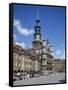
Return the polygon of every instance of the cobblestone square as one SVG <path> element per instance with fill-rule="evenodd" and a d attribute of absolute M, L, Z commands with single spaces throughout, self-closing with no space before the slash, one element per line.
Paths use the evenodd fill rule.
<path fill-rule="evenodd" d="M 65 73 L 57 73 L 55 74 L 49 74 L 51 75 L 37 77 L 29 78 L 25 80 L 14 81 L 14 86 L 19 85 L 25 85 L 38 84 L 46 84 L 59 83 L 64 83 L 59 81 L 64 81 L 65 79 Z"/>

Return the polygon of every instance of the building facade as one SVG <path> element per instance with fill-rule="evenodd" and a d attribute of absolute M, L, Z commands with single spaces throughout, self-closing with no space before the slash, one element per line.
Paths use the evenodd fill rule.
<path fill-rule="evenodd" d="M 53 66 L 52 71 L 55 72 L 61 72 L 59 73 L 64 72 L 65 72 L 65 60 L 55 59 L 54 60 L 52 63 Z"/>
<path fill-rule="evenodd" d="M 45 75 L 50 72 L 52 73 L 55 72 L 64 72 L 65 70 L 65 61 L 63 60 L 55 60 L 55 58 L 52 53 L 53 52 L 52 47 L 50 44 L 49 40 L 48 39 L 44 40 L 41 39 L 41 33 L 40 20 L 38 15 L 36 19 L 36 24 L 34 28 L 34 32 L 35 31 L 33 35 L 32 48 L 27 49 L 23 48 L 15 43 L 15 42 L 14 40 L 13 47 L 13 75 L 14 77 L 18 77 L 19 75 L 19 80 L 24 74 L 24 77 L 28 75 L 31 77 L 34 77 L 36 73 L 38 76 L 39 74 L 41 75 Z"/>

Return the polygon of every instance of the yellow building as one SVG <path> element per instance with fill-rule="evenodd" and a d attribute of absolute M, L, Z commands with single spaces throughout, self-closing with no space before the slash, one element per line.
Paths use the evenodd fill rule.
<path fill-rule="evenodd" d="M 24 50 L 21 46 L 17 45 L 14 45 L 13 50 L 13 75 L 16 76 L 17 76 L 18 72 L 20 76 L 24 74 L 22 73 L 26 73 L 26 76 L 28 74 L 33 75 L 35 70 L 35 64 L 36 54 L 35 56 L 34 52 L 30 52 L 29 50 L 25 49 Z"/>
<path fill-rule="evenodd" d="M 55 59 L 52 63 L 53 68 L 52 69 L 53 72 L 65 72 L 65 60 Z"/>

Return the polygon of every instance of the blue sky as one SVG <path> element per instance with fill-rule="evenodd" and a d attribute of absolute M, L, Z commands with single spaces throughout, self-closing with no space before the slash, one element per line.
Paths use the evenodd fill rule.
<path fill-rule="evenodd" d="M 59 58 L 64 58 L 65 54 L 64 56 L 65 52 L 65 8 L 61 7 L 57 7 L 45 6 L 39 6 L 23 5 L 18 5 L 18 4 L 16 5 L 15 3 L 14 8 L 14 16 L 13 21 L 14 19 L 13 28 L 13 35 L 16 41 L 16 43 L 24 47 L 29 48 L 31 47 L 32 43 L 34 30 L 35 22 L 37 14 L 38 10 L 39 11 L 39 15 L 40 21 L 41 31 L 42 39 L 44 39 L 48 38 L 50 42 L 53 47 L 54 55 Z"/>

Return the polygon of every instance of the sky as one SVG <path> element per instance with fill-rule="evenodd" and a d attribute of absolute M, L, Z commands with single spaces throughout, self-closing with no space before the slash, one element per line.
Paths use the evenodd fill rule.
<path fill-rule="evenodd" d="M 33 36 L 34 32 L 34 28 L 36 24 L 37 11 L 38 13 L 39 11 L 39 16 L 40 22 L 42 39 L 48 39 L 50 43 L 53 47 L 53 53 L 55 57 L 60 58 L 65 58 L 65 9 L 64 7 L 60 7 L 44 6 L 37 6 L 18 4 L 14 4 L 13 13 L 13 22 L 14 20 L 13 27 L 13 36 L 17 44 L 20 45 L 25 48 L 29 48 L 32 47 Z"/>

